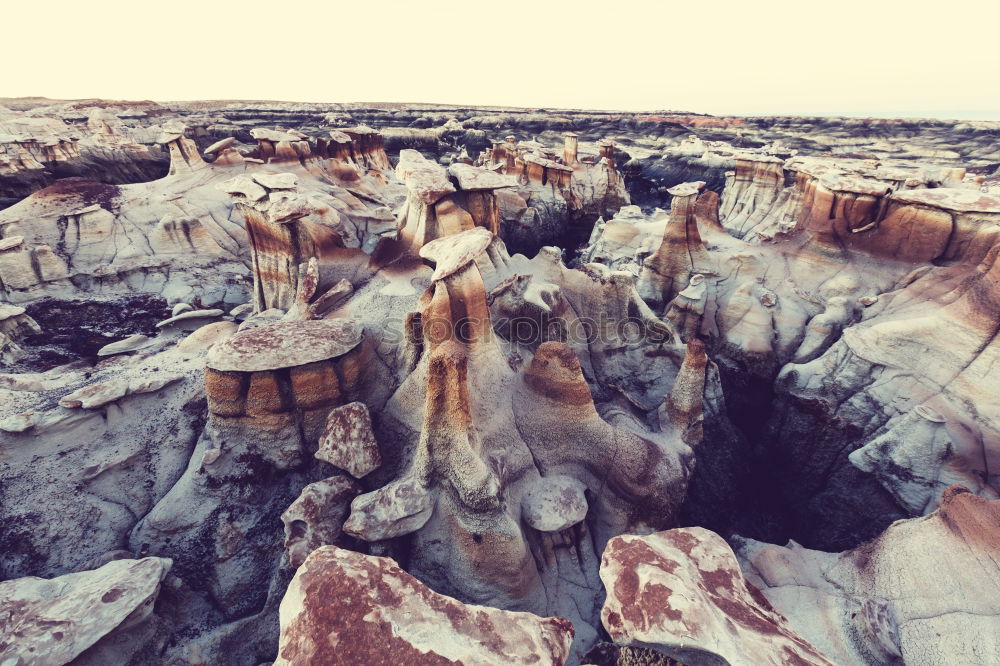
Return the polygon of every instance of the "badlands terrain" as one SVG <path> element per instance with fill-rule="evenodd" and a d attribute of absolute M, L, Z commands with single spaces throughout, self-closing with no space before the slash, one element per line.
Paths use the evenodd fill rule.
<path fill-rule="evenodd" d="M 156 665 L 495 664 L 573 665 L 1000 664 L 1000 331 L 1000 122 L 763 117 L 376 104 L 73 102 L 20 98 L 0 102 L 0 665 Z"/>

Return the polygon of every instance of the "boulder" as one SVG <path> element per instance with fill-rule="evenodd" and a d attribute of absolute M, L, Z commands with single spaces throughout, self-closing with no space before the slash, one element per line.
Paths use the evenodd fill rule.
<path fill-rule="evenodd" d="M 574 628 L 568 621 L 557 617 L 542 618 L 528 613 L 504 611 L 483 606 L 467 605 L 433 591 L 401 569 L 392 559 L 366 555 L 327 545 L 313 552 L 298 570 L 281 602 L 279 654 L 274 666 L 314 666 L 387 663 L 464 666 L 519 665 L 560 666 L 566 662 Z"/>

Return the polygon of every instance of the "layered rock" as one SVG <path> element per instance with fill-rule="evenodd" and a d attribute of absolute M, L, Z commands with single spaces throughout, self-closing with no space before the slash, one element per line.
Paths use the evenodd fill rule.
<path fill-rule="evenodd" d="M 286 176 L 245 160 L 232 146 L 214 147 L 221 154 L 209 165 L 202 160 L 189 129 L 174 119 L 160 127 L 156 140 L 169 151 L 170 174 L 160 182 L 118 186 L 65 179 L 0 213 L 0 284 L 10 300 L 27 301 L 46 295 L 75 295 L 80 292 L 116 293 L 138 291 L 160 293 L 171 302 L 200 298 L 205 305 L 240 303 L 247 295 L 242 283 L 257 255 L 285 251 L 306 261 L 312 256 L 319 257 L 324 289 L 344 278 L 329 269 L 329 256 L 339 248 L 357 248 L 370 253 L 381 238 L 395 235 L 395 219 L 391 209 L 401 198 L 403 189 L 390 178 L 387 161 L 376 134 L 361 133 L 356 140 L 343 133 L 343 150 L 330 152 L 328 141 L 296 140 L 304 157 L 287 164 Z M 291 231 L 282 236 L 279 225 L 288 225 L 295 220 L 303 246 L 294 252 L 287 248 Z M 300 197 L 302 214 L 282 208 Z M 260 243 L 253 244 L 248 232 L 257 230 Z M 274 137 L 274 130 L 262 130 L 261 135 Z M 251 219 L 245 227 L 241 210 Z M 298 263 L 284 272 L 295 274 Z"/>
<path fill-rule="evenodd" d="M 298 466 L 307 447 L 312 448 L 324 429 L 329 411 L 355 392 L 362 359 L 365 351 L 358 323 L 347 319 L 326 320 L 276 323 L 245 329 L 213 348 L 207 359 L 205 381 L 211 427 L 221 431 L 218 437 L 243 453 L 252 449 L 279 469 Z M 212 465 L 222 463 L 216 455 Z"/>
<path fill-rule="evenodd" d="M 324 477 L 313 455 L 331 409 L 352 400 L 359 382 L 369 381 L 364 370 L 369 352 L 355 321 L 334 319 L 268 323 L 249 327 L 212 346 L 206 358 L 205 380 L 208 420 L 193 451 L 187 468 L 157 505 L 141 519 L 130 537 L 133 544 L 146 544 L 154 552 L 173 554 L 179 570 L 198 585 L 229 620 L 261 612 L 268 600 L 268 588 L 259 584 L 278 576 L 284 540 L 290 565 L 299 564 L 313 547 L 339 541 L 339 523 L 335 520 L 358 490 L 349 480 L 333 477 L 300 493 L 309 482 Z M 283 534 L 279 518 L 284 514 L 287 531 Z M 264 496 L 258 494 L 262 482 L 269 488 Z"/>
<path fill-rule="evenodd" d="M 699 232 L 694 208 L 703 182 L 681 184 L 669 190 L 673 198 L 670 213 L 659 248 L 643 262 L 643 268 L 639 278 L 639 291 L 646 301 L 654 305 L 666 305 L 685 287 L 695 272 L 708 270 L 710 263 Z"/>
<path fill-rule="evenodd" d="M 0 175 L 9 175 L 25 171 L 41 171 L 48 163 L 69 161 L 79 157 L 78 137 L 65 124 L 53 119 L 4 117 L 0 118 Z"/>
<path fill-rule="evenodd" d="M 572 247 L 585 241 L 595 220 L 600 216 L 611 217 L 621 206 L 629 203 L 623 180 L 614 165 L 614 144 L 609 141 L 598 145 L 599 155 L 579 156 L 577 136 L 567 136 L 561 158 L 536 142 L 517 142 L 514 136 L 508 136 L 503 142 L 497 141 L 479 156 L 477 163 L 490 170 L 516 177 L 517 193 L 505 193 L 500 199 L 501 219 L 501 233 L 508 245 L 516 250 L 535 251 L 543 245 L 554 242 Z"/>
<path fill-rule="evenodd" d="M 495 234 L 500 228 L 500 212 L 496 191 L 514 187 L 511 179 L 465 164 L 454 164 L 447 170 L 427 160 L 415 150 L 402 150 L 396 174 L 408 187 L 408 199 L 399 215 L 400 225 L 400 240 L 414 252 L 433 240 L 477 227 L 481 227 Z"/>
<path fill-rule="evenodd" d="M 730 415 L 751 438 L 760 438 L 767 466 L 781 460 L 781 471 L 759 496 L 777 504 L 760 510 L 781 512 L 784 526 L 769 539 L 795 535 L 813 545 L 839 549 L 874 535 L 896 518 L 931 511 L 944 488 L 955 482 L 989 498 L 997 491 L 987 463 L 994 447 L 989 412 L 992 399 L 974 387 L 983 384 L 966 373 L 991 358 L 993 322 L 992 273 L 997 215 L 993 198 L 972 188 L 918 187 L 948 180 L 941 172 L 899 172 L 855 161 L 789 160 L 798 178 L 786 188 L 779 179 L 781 161 L 757 156 L 723 197 L 722 217 L 730 231 L 757 229 L 745 237 L 757 241 L 770 236 L 754 219 L 784 225 L 769 244 L 749 244 L 720 233 L 708 193 L 696 203 L 674 196 L 674 207 L 685 212 L 689 228 L 709 240 L 690 244 L 678 234 L 679 251 L 664 254 L 686 285 L 666 305 L 665 315 L 685 340 L 704 338 L 720 367 Z M 601 261 L 643 256 L 660 217 L 621 217 L 603 225 L 585 258 Z M 656 254 L 646 258 L 639 290 L 656 305 L 655 272 L 649 268 Z M 883 186 L 900 187 L 902 175 L 916 173 L 905 189 L 886 195 Z M 854 507 L 850 512 L 832 509 L 843 501 Z M 693 261 L 687 247 L 695 247 L 702 261 Z M 773 410 L 772 390 L 781 398 Z"/>
<path fill-rule="evenodd" d="M 168 155 L 156 144 L 157 130 L 126 125 L 121 119 L 101 109 L 92 109 L 71 119 L 62 114 L 43 111 L 17 114 L 0 107 L 0 206 L 9 205 L 64 177 L 83 177 L 111 184 L 135 183 L 158 177 L 167 172 Z"/>

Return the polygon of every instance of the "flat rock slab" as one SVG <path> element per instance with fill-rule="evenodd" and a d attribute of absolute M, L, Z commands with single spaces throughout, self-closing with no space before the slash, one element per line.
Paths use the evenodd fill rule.
<path fill-rule="evenodd" d="M 59 405 L 66 408 L 77 408 L 92 409 L 97 408 L 124 397 L 128 392 L 129 384 L 126 378 L 118 378 L 85 386 L 59 399 Z"/>
<path fill-rule="evenodd" d="M 667 192 L 674 197 L 683 197 L 695 195 L 705 186 L 705 181 L 694 181 L 692 182 L 687 182 L 676 185 L 668 189 Z"/>
<path fill-rule="evenodd" d="M 457 272 L 473 261 L 488 248 L 493 239 L 493 233 L 481 226 L 454 234 L 436 239 L 421 247 L 419 253 L 421 257 L 435 262 L 436 267 L 432 277 L 433 281 L 440 280 Z"/>
<path fill-rule="evenodd" d="M 429 519 L 433 511 L 433 499 L 426 488 L 411 476 L 393 482 L 374 491 L 357 497 L 352 502 L 350 515 L 343 527 L 344 532 L 367 541 L 379 541 L 411 533 L 421 528 Z"/>
<path fill-rule="evenodd" d="M 204 152 L 207 154 L 212 154 L 222 152 L 223 150 L 232 146 L 236 143 L 235 137 L 228 137 L 213 144 L 206 148 Z"/>
<path fill-rule="evenodd" d="M 219 309 L 207 309 L 203 310 L 191 310 L 183 311 L 171 317 L 156 324 L 156 328 L 162 328 L 181 321 L 196 319 L 213 318 L 221 316 L 225 314 L 223 310 Z"/>
<path fill-rule="evenodd" d="M 20 247 L 23 243 L 23 236 L 11 236 L 11 237 L 0 239 L 0 251 L 4 251 Z"/>
<path fill-rule="evenodd" d="M 245 329 L 212 348 L 207 358 L 207 367 L 219 371 L 253 372 L 297 366 L 338 357 L 350 351 L 361 342 L 363 329 L 359 321 L 342 317 L 341 319 L 281 322 Z"/>
<path fill-rule="evenodd" d="M 514 179 L 510 176 L 500 174 L 478 167 L 459 162 L 448 166 L 448 172 L 457 182 L 461 190 L 489 190 L 516 186 Z"/>
<path fill-rule="evenodd" d="M 298 181 L 297 176 L 292 173 L 283 172 L 281 173 L 258 173 L 253 175 L 253 179 L 259 184 L 269 189 L 293 189 L 297 187 Z"/>
<path fill-rule="evenodd" d="M 431 590 L 388 558 L 370 556 L 326 545 L 313 552 L 298 570 L 281 602 L 279 652 L 275 666 L 324 666 L 338 664 L 388 664 L 432 666 L 559 666 L 566 662 L 574 631 L 571 622 L 557 617 L 542 618 L 532 614 L 465 604 Z"/>
<path fill-rule="evenodd" d="M 165 558 L 149 557 L 138 560 L 114 560 L 97 569 L 64 575 L 50 580 L 33 577 L 21 578 L 0 582 L 0 664 L 64 664 L 71 661 L 117 627 L 129 616 L 151 612 L 162 581 L 173 563 Z"/>
<path fill-rule="evenodd" d="M 449 179 L 447 171 L 441 166 L 424 158 L 419 152 L 411 149 L 405 149 L 400 152 L 398 165 L 396 171 L 397 177 L 405 183 L 411 195 L 429 206 L 447 194 L 455 192 L 456 188 Z"/>
<path fill-rule="evenodd" d="M 136 334 L 125 339 L 103 346 L 96 354 L 101 357 L 120 354 L 135 351 L 143 348 L 149 345 L 151 339 L 147 336 L 140 334 Z"/>
<path fill-rule="evenodd" d="M 894 193 L 892 197 L 895 200 L 927 205 L 956 211 L 969 212 L 1000 213 L 1000 198 L 973 189 L 955 188 L 931 188 L 923 189 L 904 190 Z"/>

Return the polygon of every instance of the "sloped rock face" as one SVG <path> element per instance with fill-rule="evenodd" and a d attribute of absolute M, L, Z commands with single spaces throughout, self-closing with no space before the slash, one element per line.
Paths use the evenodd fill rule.
<path fill-rule="evenodd" d="M 368 556 L 330 546 L 315 551 L 295 575 L 281 604 L 281 636 L 277 664 L 288 665 L 407 663 L 436 664 L 536 664 L 560 666 L 566 662 L 573 633 L 572 624 L 560 618 L 540 618 L 533 615 L 464 604 L 434 592 L 387 559 Z"/>
<path fill-rule="evenodd" d="M 610 542 L 602 557 L 601 576 L 608 590 L 608 598 L 602 611 L 602 621 L 612 639 L 626 645 L 653 646 L 684 663 L 773 664 L 812 664 L 826 666 L 833 664 L 808 642 L 789 628 L 787 621 L 770 606 L 757 589 L 745 581 L 732 550 L 719 536 L 701 528 L 688 528 L 661 532 L 647 536 L 620 536 Z"/>
<path fill-rule="evenodd" d="M 942 496 L 939 508 L 929 515 L 895 523 L 872 542 L 840 554 L 813 551 L 792 543 L 784 547 L 747 540 L 736 540 L 736 550 L 749 579 L 761 590 L 768 601 L 789 619 L 789 625 L 840 664 L 901 663 L 984 663 L 997 654 L 1000 607 L 997 603 L 1000 501 L 982 499 L 962 488 L 952 487 Z"/>
<path fill-rule="evenodd" d="M 171 567 L 171 560 L 151 557 L 139 560 L 121 559 L 110 562 L 95 570 L 65 575 L 51 580 L 36 578 L 20 578 L 0 582 L 0 656 L 5 663 L 20 664 L 25 663 L 64 664 L 72 662 L 87 651 L 100 652 L 100 640 L 111 634 L 125 632 L 144 621 L 151 613 L 163 579 Z"/>

